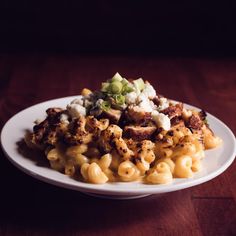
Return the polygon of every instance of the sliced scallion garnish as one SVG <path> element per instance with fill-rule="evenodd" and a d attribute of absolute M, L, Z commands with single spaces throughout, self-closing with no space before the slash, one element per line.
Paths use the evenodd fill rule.
<path fill-rule="evenodd" d="M 133 91 L 135 90 L 128 84 L 127 84 L 123 86 L 122 90 L 122 94 L 125 95 L 128 93 L 132 92 Z"/>
<path fill-rule="evenodd" d="M 119 81 L 120 82 L 124 79 L 122 77 L 118 72 L 112 77 L 111 82 Z"/>
<path fill-rule="evenodd" d="M 100 106 L 101 109 L 105 111 L 107 111 L 111 108 L 111 104 L 107 101 L 103 101 Z"/>
<path fill-rule="evenodd" d="M 124 79 L 120 82 L 124 85 L 130 84 L 129 83 L 129 81 L 127 79 L 123 78 Z"/>
<path fill-rule="evenodd" d="M 111 83 L 110 86 L 110 90 L 112 94 L 119 94 L 121 92 L 122 88 L 123 87 L 121 82 L 117 81 L 115 81 Z"/>
<path fill-rule="evenodd" d="M 119 94 L 120 95 L 115 95 L 114 98 L 117 105 L 123 105 L 125 102 L 125 97 L 123 95 Z"/>

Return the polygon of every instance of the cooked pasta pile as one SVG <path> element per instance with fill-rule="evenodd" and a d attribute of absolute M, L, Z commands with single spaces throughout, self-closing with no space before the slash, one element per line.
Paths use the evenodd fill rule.
<path fill-rule="evenodd" d="M 171 183 L 174 178 L 189 178 L 202 169 L 201 159 L 205 156 L 205 149 L 215 148 L 222 142 L 220 138 L 214 135 L 207 122 L 206 112 L 187 109 L 180 103 L 174 102 L 158 94 L 150 83 L 141 79 L 133 80 L 127 80 L 116 73 L 113 78 L 104 83 L 99 91 L 93 92 L 88 89 L 83 89 L 82 93 L 65 108 L 50 108 L 46 110 L 47 115 L 46 119 L 37 123 L 33 128 L 33 132 L 26 135 L 25 140 L 28 147 L 43 151 L 52 168 L 72 177 L 79 176 L 86 182 L 97 184 L 118 181 L 127 182 L 139 180 L 151 184 L 162 184 Z"/>

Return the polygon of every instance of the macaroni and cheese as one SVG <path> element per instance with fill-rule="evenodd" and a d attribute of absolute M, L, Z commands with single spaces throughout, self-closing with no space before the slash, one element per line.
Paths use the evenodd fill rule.
<path fill-rule="evenodd" d="M 201 161 L 204 157 L 206 149 L 214 148 L 222 142 L 220 138 L 214 135 L 207 122 L 207 114 L 203 111 L 186 109 L 182 103 L 172 101 L 158 94 L 150 83 L 141 79 L 133 80 L 127 80 L 117 73 L 111 79 L 103 83 L 100 90 L 92 92 L 88 89 L 83 89 L 80 95 L 64 108 L 50 108 L 46 110 L 47 118 L 33 127 L 33 132 L 25 136 L 25 141 L 28 147 L 42 151 L 50 164 L 51 168 L 73 177 L 80 177 L 83 181 L 95 184 L 102 184 L 108 182 L 121 181 L 125 182 L 134 181 L 141 181 L 148 184 L 164 184 L 171 183 L 174 178 L 191 178 L 195 172 L 201 171 L 202 167 Z"/>

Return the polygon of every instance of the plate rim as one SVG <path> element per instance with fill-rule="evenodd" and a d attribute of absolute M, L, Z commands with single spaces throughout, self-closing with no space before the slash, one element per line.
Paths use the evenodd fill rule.
<path fill-rule="evenodd" d="M 35 172 L 22 165 L 9 155 L 7 149 L 4 145 L 4 134 L 11 121 L 19 115 L 31 109 L 44 104 L 51 102 L 62 100 L 72 100 L 79 95 L 73 95 L 75 96 L 70 96 L 58 98 L 53 99 L 38 103 L 34 105 L 28 107 L 18 112 L 10 118 L 8 120 L 4 125 L 1 131 L 1 135 L 0 140 L 2 149 L 4 154 L 11 163 L 20 170 L 34 178 L 39 180 L 56 186 L 74 190 L 82 192 L 86 192 L 98 194 L 119 195 L 127 195 L 127 196 L 140 194 L 157 194 L 175 191 L 180 190 L 198 185 L 207 182 L 223 173 L 232 163 L 234 161 L 236 153 L 236 142 L 235 137 L 233 133 L 229 127 L 222 121 L 216 117 L 211 114 L 207 112 L 208 117 L 209 116 L 221 125 L 228 134 L 231 138 L 233 142 L 232 152 L 228 158 L 220 168 L 208 174 L 192 180 L 191 182 L 182 182 L 177 184 L 169 185 L 161 185 L 161 188 L 158 188 L 159 185 L 152 185 L 152 187 L 145 189 L 126 189 L 122 188 L 114 189 L 99 189 L 100 185 L 81 182 L 77 180 L 76 184 L 70 183 L 64 183 L 57 179 L 51 178 Z M 200 108 L 185 103 L 183 104 L 196 109 L 200 109 Z M 112 184 L 113 185 L 117 183 L 106 183 L 101 186 Z M 120 184 L 128 185 L 131 183 L 119 183 Z M 171 99 L 169 100 L 176 101 Z"/>

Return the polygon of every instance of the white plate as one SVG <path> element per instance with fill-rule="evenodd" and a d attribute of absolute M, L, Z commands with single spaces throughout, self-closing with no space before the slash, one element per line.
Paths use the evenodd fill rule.
<path fill-rule="evenodd" d="M 185 179 L 174 179 L 173 183 L 164 185 L 149 185 L 138 182 L 126 183 L 109 183 L 98 185 L 80 182 L 54 170 L 47 167 L 38 165 L 35 161 L 24 156 L 18 151 L 18 143 L 24 136 L 26 130 L 32 130 L 33 122 L 37 119 L 45 117 L 45 110 L 50 107 L 60 107 L 64 108 L 67 104 L 77 97 L 75 96 L 47 101 L 30 107 L 20 112 L 11 118 L 4 126 L 1 133 L 1 143 L 4 151 L 8 159 L 18 168 L 28 174 L 42 181 L 62 187 L 77 190 L 91 195 L 95 194 L 101 197 L 114 198 L 136 198 L 146 196 L 150 194 L 159 194 L 178 190 L 197 185 L 210 180 L 220 174 L 228 168 L 235 158 L 236 152 L 236 144 L 234 135 L 226 125 L 218 119 L 208 113 L 208 119 L 210 126 L 216 134 L 222 138 L 224 142 L 222 146 L 215 149 L 206 151 L 206 157 L 203 161 L 203 169 L 200 173 L 195 174 L 193 178 Z M 188 107 L 194 107 L 186 105 Z"/>

